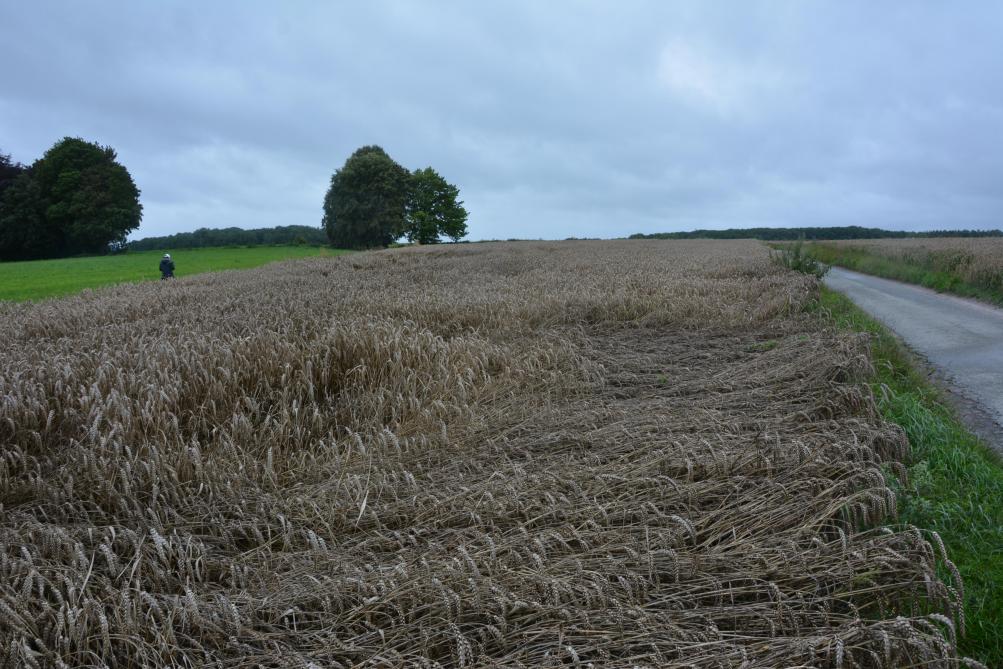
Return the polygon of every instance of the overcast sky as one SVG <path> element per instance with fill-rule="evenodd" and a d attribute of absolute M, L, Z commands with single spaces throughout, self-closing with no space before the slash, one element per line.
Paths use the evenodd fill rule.
<path fill-rule="evenodd" d="M 578 1 L 223 2 L 2 0 L 0 4 L 0 151 L 28 164 L 64 135 L 112 145 L 142 191 L 144 222 L 133 238 L 211 227 L 320 224 L 322 200 L 332 172 L 360 145 L 377 143 L 409 169 L 431 165 L 458 187 L 470 213 L 471 238 L 618 236 L 639 232 L 767 225 L 861 225 L 900 229 L 1003 227 L 1003 2 L 747 1 Z"/>

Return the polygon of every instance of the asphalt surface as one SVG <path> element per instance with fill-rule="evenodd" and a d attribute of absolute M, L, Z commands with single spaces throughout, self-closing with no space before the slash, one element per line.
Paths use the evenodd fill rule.
<path fill-rule="evenodd" d="M 925 358 L 939 376 L 959 398 L 959 407 L 978 433 L 999 449 L 1003 446 L 1003 310 L 972 300 L 941 294 L 925 288 L 833 267 L 825 279 L 826 285 L 845 294 L 864 310 L 889 327 L 915 352 Z"/>

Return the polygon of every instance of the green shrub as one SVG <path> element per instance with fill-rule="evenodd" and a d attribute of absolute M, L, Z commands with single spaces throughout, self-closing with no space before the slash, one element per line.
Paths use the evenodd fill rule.
<path fill-rule="evenodd" d="M 793 243 L 781 246 L 771 253 L 771 261 L 787 269 L 797 271 L 821 278 L 830 270 L 829 266 L 820 262 L 809 253 L 802 238 Z"/>

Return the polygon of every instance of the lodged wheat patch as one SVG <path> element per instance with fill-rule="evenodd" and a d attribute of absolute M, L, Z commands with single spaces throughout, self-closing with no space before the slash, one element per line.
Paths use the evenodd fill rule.
<path fill-rule="evenodd" d="M 0 665 L 14 667 L 393 667 L 600 667 L 957 666 L 953 639 L 962 632 L 959 579 L 937 577 L 953 570 L 936 536 L 895 523 L 895 500 L 884 473 L 898 467 L 909 446 L 898 428 L 881 423 L 863 378 L 869 367 L 865 340 L 825 329 L 801 310 L 818 291 L 814 278 L 779 271 L 756 242 L 634 241 L 455 245 L 369 253 L 102 290 L 38 304 L 0 305 Z"/>

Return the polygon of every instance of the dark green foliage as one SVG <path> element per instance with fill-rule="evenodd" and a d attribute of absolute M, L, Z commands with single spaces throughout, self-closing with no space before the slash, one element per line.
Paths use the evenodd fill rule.
<path fill-rule="evenodd" d="M 467 234 L 467 212 L 458 199 L 459 189 L 448 182 L 431 167 L 409 172 L 397 163 L 380 147 L 371 145 L 358 149 L 332 177 L 330 187 L 325 197 L 323 225 L 330 241 L 335 247 L 358 249 L 388 246 L 404 235 L 409 241 L 424 244 L 438 243 L 443 236 L 456 241 Z"/>
<path fill-rule="evenodd" d="M 138 227 L 142 214 L 139 191 L 125 167 L 118 163 L 114 149 L 75 138 L 64 138 L 5 188 L 0 203 L 0 256 L 4 259 L 30 259 L 106 252 L 110 245 L 121 245 L 128 233 Z"/>
<path fill-rule="evenodd" d="M 406 212 L 406 234 L 408 241 L 423 244 L 439 243 L 441 236 L 447 236 L 455 242 L 467 234 L 466 221 L 468 214 L 458 199 L 459 189 L 448 182 L 431 167 L 416 170 L 411 176 Z"/>
<path fill-rule="evenodd" d="M 127 234 L 138 227 L 142 216 L 142 207 L 139 201 L 139 191 L 125 167 L 118 163 L 114 149 L 74 138 L 65 138 L 49 150 L 33 167 L 33 178 L 38 184 L 43 200 L 48 225 L 61 229 L 64 239 L 63 254 L 96 253 L 104 251 L 110 242 L 124 240 Z"/>
<path fill-rule="evenodd" d="M 326 244 L 328 240 L 325 232 L 322 228 L 292 225 L 247 230 L 234 227 L 218 229 L 201 228 L 192 232 L 179 233 L 167 236 L 145 238 L 127 243 L 129 251 L 140 251 L 170 249 L 183 249 L 234 246 L 255 246 L 299 244 L 316 246 Z"/>
<path fill-rule="evenodd" d="M 410 176 L 407 170 L 394 161 L 383 149 L 377 146 L 366 146 L 357 150 L 332 177 L 330 187 L 325 197 L 323 223 L 333 247 L 359 249 L 386 246 L 405 233 L 405 212 Z"/>
<path fill-rule="evenodd" d="M 33 259 L 47 257 L 54 249 L 59 248 L 62 242 L 60 231 L 47 223 L 42 206 L 42 196 L 37 182 L 31 178 L 30 171 L 26 171 L 6 186 L 0 197 L 0 260 Z"/>
<path fill-rule="evenodd" d="M 25 172 L 27 168 L 19 163 L 15 163 L 8 154 L 0 153 L 0 197 L 7 187 L 11 186 L 18 177 Z"/>
<path fill-rule="evenodd" d="M 14 163 L 9 155 L 0 153 L 0 260 L 17 257 L 24 245 L 28 232 L 37 230 L 38 226 L 34 210 L 30 205 L 33 194 L 29 192 L 31 182 L 26 176 L 27 168 L 19 163 Z M 15 226 L 5 222 L 5 219 L 23 221 L 23 225 Z"/>
<path fill-rule="evenodd" d="M 923 286 L 938 291 L 979 299 L 1003 306 L 1003 276 L 997 272 L 986 272 L 970 282 L 957 273 L 958 266 L 964 257 L 961 251 L 946 250 L 906 259 L 882 256 L 863 248 L 850 246 L 815 243 L 809 247 L 809 253 L 819 261 L 864 273 Z"/>
<path fill-rule="evenodd" d="M 1003 230 L 950 230 L 919 232 L 889 231 L 876 228 L 866 228 L 858 226 L 842 226 L 840 227 L 764 228 L 728 229 L 724 230 L 697 230 L 693 231 L 645 234 L 638 233 L 631 235 L 629 239 L 757 239 L 769 241 L 794 241 L 799 239 L 816 240 L 831 240 L 923 237 L 1003 237 Z"/>

